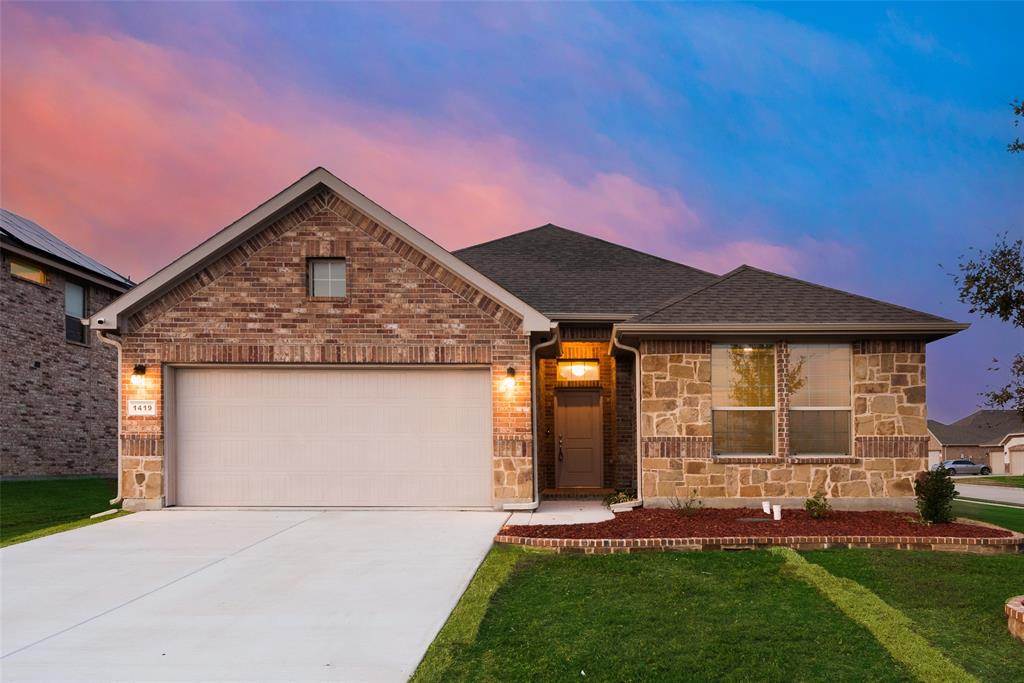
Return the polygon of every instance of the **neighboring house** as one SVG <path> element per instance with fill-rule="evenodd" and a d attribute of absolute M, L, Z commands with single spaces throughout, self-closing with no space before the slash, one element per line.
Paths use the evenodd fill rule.
<path fill-rule="evenodd" d="M 93 339 L 83 320 L 132 287 L 132 282 L 65 243 L 34 222 L 0 208 L 0 254 L 3 258 L 0 284 L 0 478 L 99 474 L 113 477 L 116 471 L 117 429 L 116 386 L 116 350 Z"/>
<path fill-rule="evenodd" d="M 646 504 L 664 505 L 694 493 L 710 505 L 749 505 L 767 497 L 795 505 L 822 489 L 841 507 L 911 507 L 913 477 L 926 466 L 925 345 L 967 327 L 953 321 L 746 266 L 720 276 L 550 225 L 450 253 L 323 169 L 318 168 L 91 317 L 91 326 L 122 344 L 122 492 L 130 509 L 182 505 L 530 507 L 543 494 L 637 487 Z"/>
<path fill-rule="evenodd" d="M 976 462 L 988 464 L 994 474 L 1024 474 L 1024 421 L 1015 410 L 997 410 L 983 409 L 948 425 L 934 420 L 928 420 L 929 440 L 929 465 L 942 461 L 956 459 L 970 459 Z"/>

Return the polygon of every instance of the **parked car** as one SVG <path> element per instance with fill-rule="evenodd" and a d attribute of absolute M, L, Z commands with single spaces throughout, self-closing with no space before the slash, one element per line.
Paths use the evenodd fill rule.
<path fill-rule="evenodd" d="M 991 474 L 991 468 L 986 465 L 976 463 L 970 460 L 963 459 L 957 460 L 947 460 L 935 465 L 932 469 L 936 470 L 941 467 L 947 469 L 951 476 L 970 474 L 975 474 L 986 475 Z"/>

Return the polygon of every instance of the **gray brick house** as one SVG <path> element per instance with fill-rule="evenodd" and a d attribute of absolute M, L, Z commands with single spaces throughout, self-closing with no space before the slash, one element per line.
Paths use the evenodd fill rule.
<path fill-rule="evenodd" d="M 98 312 L 89 323 L 121 350 L 122 413 L 120 491 L 130 509 L 175 505 L 532 507 L 545 495 L 635 488 L 645 505 L 663 505 L 694 492 L 709 505 L 749 505 L 765 498 L 794 505 L 821 490 L 839 507 L 912 507 L 913 477 L 927 465 L 925 345 L 967 327 L 948 319 L 746 266 L 720 276 L 551 225 L 450 253 L 324 169 L 316 169 Z"/>
<path fill-rule="evenodd" d="M 117 415 L 116 402 L 116 349 L 95 339 L 81 320 L 104 307 L 132 286 L 132 282 L 65 243 L 34 222 L 0 208 L 0 423 L 0 477 L 9 478 L 100 474 L 112 477 L 116 472 Z"/>

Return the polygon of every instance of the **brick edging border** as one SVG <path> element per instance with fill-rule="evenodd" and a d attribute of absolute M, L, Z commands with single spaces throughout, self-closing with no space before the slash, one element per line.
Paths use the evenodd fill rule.
<path fill-rule="evenodd" d="M 505 535 L 498 533 L 493 542 L 500 544 L 550 549 L 560 553 L 593 554 L 617 554 L 637 552 L 695 551 L 756 549 L 779 546 L 803 550 L 834 548 L 883 548 L 909 550 L 949 551 L 976 554 L 1009 554 L 1024 553 L 1024 535 L 1018 534 L 1009 537 L 987 538 L 945 537 L 867 536 L 840 535 L 836 536 L 729 537 L 659 538 L 625 539 L 554 539 Z M 1024 611 L 1021 624 L 1024 630 Z"/>
<path fill-rule="evenodd" d="M 1004 610 L 1007 617 L 1007 627 L 1011 634 L 1020 641 L 1024 642 L 1024 595 L 1020 595 L 1009 599 L 1006 603 Z"/>

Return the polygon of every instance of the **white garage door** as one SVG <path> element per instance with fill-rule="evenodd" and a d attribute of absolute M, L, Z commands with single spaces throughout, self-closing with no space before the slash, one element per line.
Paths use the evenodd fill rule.
<path fill-rule="evenodd" d="M 179 505 L 282 506 L 489 506 L 491 502 L 491 463 L 492 441 L 490 375 L 487 369 L 271 369 L 181 369 L 175 370 L 173 451 L 173 502 Z"/>

